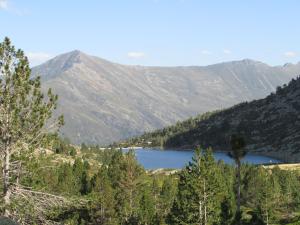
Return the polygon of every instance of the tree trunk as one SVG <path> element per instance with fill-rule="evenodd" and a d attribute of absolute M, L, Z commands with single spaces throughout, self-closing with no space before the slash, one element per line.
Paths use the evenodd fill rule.
<path fill-rule="evenodd" d="M 198 208 L 199 212 L 199 220 L 198 218 L 199 222 L 199 225 L 202 225 L 202 202 L 203 201 L 199 200 L 199 210 Z"/>
<path fill-rule="evenodd" d="M 241 198 L 241 173 L 240 168 L 241 170 L 241 164 L 239 160 L 237 163 L 237 183 L 238 181 L 237 186 L 237 213 L 240 215 Z"/>
<path fill-rule="evenodd" d="M 206 187 L 206 183 L 204 179 L 204 225 L 207 225 L 207 200 Z"/>
<path fill-rule="evenodd" d="M 265 201 L 266 205 L 265 203 L 266 213 L 266 225 L 269 225 L 269 219 L 268 206 L 268 199 L 266 195 L 266 200 Z"/>
<path fill-rule="evenodd" d="M 10 213 L 8 207 L 9 209 L 10 201 L 11 191 L 9 179 L 10 173 L 9 175 L 10 167 L 10 152 L 8 147 L 5 147 L 4 163 L 3 168 L 3 187 L 4 205 L 4 216 L 9 217 Z"/>
<path fill-rule="evenodd" d="M 133 191 L 134 190 L 130 189 L 129 204 L 130 218 L 132 216 L 133 212 Z"/>
<path fill-rule="evenodd" d="M 205 204 L 204 211 L 204 225 L 207 225 L 207 207 Z"/>

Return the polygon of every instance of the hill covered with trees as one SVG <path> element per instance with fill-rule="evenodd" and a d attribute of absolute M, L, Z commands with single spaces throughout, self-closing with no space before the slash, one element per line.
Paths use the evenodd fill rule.
<path fill-rule="evenodd" d="M 239 133 L 243 135 L 246 140 L 248 150 L 254 152 L 279 158 L 284 161 L 293 162 L 300 160 L 300 77 L 290 80 L 289 84 L 277 88 L 276 93 L 272 93 L 264 99 L 241 103 L 225 110 L 217 111 L 203 114 L 198 116 L 154 132 L 146 133 L 139 137 L 133 138 L 120 144 L 130 146 L 134 145 L 141 146 L 159 146 L 167 148 L 171 148 L 192 149 L 196 146 L 211 147 L 217 150 L 229 150 L 229 136 L 233 133 Z"/>

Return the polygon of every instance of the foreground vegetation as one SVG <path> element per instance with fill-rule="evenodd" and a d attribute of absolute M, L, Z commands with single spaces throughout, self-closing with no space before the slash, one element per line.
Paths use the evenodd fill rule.
<path fill-rule="evenodd" d="M 47 211 L 47 220 L 67 224 L 126 224 L 131 225 L 182 224 L 296 224 L 300 219 L 300 175 L 299 171 L 282 170 L 277 167 L 267 169 L 262 166 L 241 165 L 241 219 L 236 218 L 237 205 L 235 192 L 237 183 L 234 166 L 225 164 L 221 161 L 216 162 L 210 150 L 203 152 L 197 149 L 192 161 L 176 174 L 171 175 L 159 174 L 152 174 L 144 169 L 137 163 L 133 151 L 124 154 L 119 150 L 101 150 L 97 147 L 88 147 L 83 145 L 80 150 L 66 142 L 57 139 L 52 149 L 52 154 L 43 154 L 30 161 L 27 166 L 33 172 L 29 175 L 23 177 L 21 181 L 22 185 L 29 186 L 34 190 L 42 190 L 57 196 L 62 196 L 72 202 L 72 204 L 59 207 Z M 28 217 L 28 215 L 33 224 L 37 217 L 33 212 L 29 205 L 19 214 Z M 97 159 L 98 165 L 91 166 L 92 159 Z"/>

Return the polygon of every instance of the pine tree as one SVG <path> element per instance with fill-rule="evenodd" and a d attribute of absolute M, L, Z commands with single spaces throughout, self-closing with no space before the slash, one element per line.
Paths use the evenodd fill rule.
<path fill-rule="evenodd" d="M 277 214 L 281 207 L 281 199 L 282 199 L 280 187 L 277 177 L 268 170 L 262 167 L 257 167 L 251 166 L 248 170 L 245 177 L 245 183 L 244 196 L 246 206 L 253 210 L 252 215 L 253 219 L 252 220 L 253 224 L 255 222 L 259 223 L 263 222 L 265 224 L 276 224 L 277 220 Z"/>
<path fill-rule="evenodd" d="M 31 72 L 27 58 L 21 50 L 16 50 L 8 38 L 4 38 L 4 42 L 0 43 L 0 151 L 3 168 L 3 188 L 4 216 L 12 216 L 13 212 L 9 211 L 12 195 L 16 195 L 21 192 L 21 188 L 15 188 L 15 181 L 12 180 L 12 177 L 18 177 L 21 166 L 21 161 L 12 161 L 12 158 L 33 150 L 39 147 L 45 139 L 46 135 L 51 129 L 56 128 L 62 124 L 62 117 L 46 128 L 46 123 L 51 117 L 53 111 L 56 107 L 57 101 L 57 96 L 52 93 L 51 89 L 49 89 L 46 97 L 42 94 L 40 86 L 41 86 L 40 77 L 31 78 Z"/>
<path fill-rule="evenodd" d="M 112 158 L 111 162 L 108 167 L 108 171 L 109 175 L 112 180 L 113 187 L 116 189 L 116 199 L 117 203 L 116 206 L 116 210 L 120 219 L 122 224 L 133 224 L 132 220 L 137 217 L 136 213 L 136 209 L 135 207 L 137 203 L 138 190 L 139 182 L 139 177 L 143 174 L 143 170 L 137 162 L 133 151 L 131 150 L 123 155 L 122 152 L 116 152 Z"/>
<path fill-rule="evenodd" d="M 231 224 L 232 219 L 233 215 L 233 212 L 231 202 L 229 198 L 225 198 L 221 203 L 221 212 L 220 216 L 221 218 L 221 224 Z"/>
<path fill-rule="evenodd" d="M 154 203 L 155 213 L 158 213 L 160 207 L 159 196 L 160 198 L 160 193 L 161 189 L 159 184 L 158 177 L 156 176 L 153 177 L 152 185 L 151 190 L 152 188 L 152 193 L 150 194 L 152 194 L 154 199 Z"/>
<path fill-rule="evenodd" d="M 226 193 L 226 196 L 221 203 L 221 224 L 231 224 L 236 212 L 236 208 L 235 195 L 233 191 L 234 184 L 235 180 L 234 175 L 234 168 L 230 165 L 225 164 L 224 161 L 218 161 L 218 167 L 220 168 L 221 172 L 223 175 L 225 184 L 224 185 L 224 189 Z"/>
<path fill-rule="evenodd" d="M 277 219 L 277 212 L 276 212 L 280 207 L 280 197 L 281 199 L 280 192 L 280 186 L 277 180 L 277 177 L 265 171 L 263 175 L 264 175 L 264 183 L 262 187 L 261 194 L 261 198 L 257 200 L 259 201 L 258 209 L 260 213 L 261 211 L 262 218 L 266 225 L 275 224 L 278 222 Z"/>
<path fill-rule="evenodd" d="M 94 224 L 101 224 L 106 225 L 119 224 L 116 218 L 115 203 L 116 205 L 115 198 L 115 192 L 110 181 L 108 174 L 107 168 L 102 167 L 96 175 L 92 178 L 91 185 L 91 191 L 92 191 L 91 195 L 92 199 L 91 208 L 91 214 L 92 220 Z"/>
<path fill-rule="evenodd" d="M 121 150 L 116 150 L 118 151 L 113 152 L 110 162 L 107 164 L 108 170 L 108 176 L 109 176 L 112 183 L 113 187 L 118 187 L 119 182 L 121 178 L 122 172 L 122 167 L 124 159 L 123 154 Z"/>
<path fill-rule="evenodd" d="M 276 177 L 279 183 L 282 195 L 282 202 L 284 206 L 284 210 L 290 213 L 298 207 L 296 206 L 300 207 L 300 195 L 299 191 L 300 187 L 299 176 L 296 171 L 287 171 L 279 169 L 279 167 L 275 167 L 272 171 L 272 175 Z"/>
<path fill-rule="evenodd" d="M 73 193 L 78 194 L 80 194 L 82 189 L 82 182 L 86 177 L 83 176 L 88 174 L 84 174 L 84 165 L 82 161 L 82 159 L 78 158 L 76 159 L 75 160 L 73 166 L 73 177 L 74 183 L 72 189 L 73 189 Z"/>
<path fill-rule="evenodd" d="M 236 193 L 237 203 L 236 220 L 238 224 L 241 217 L 241 209 L 240 211 L 241 203 L 241 162 L 242 158 L 244 158 L 247 152 L 246 153 L 245 146 L 246 146 L 244 138 L 240 136 L 233 134 L 230 139 L 231 151 L 230 153 L 229 151 L 229 156 L 234 159 L 234 160 L 236 164 L 236 174 L 237 182 Z"/>
<path fill-rule="evenodd" d="M 88 173 L 85 169 L 82 174 L 81 181 L 80 191 L 81 195 L 85 195 L 89 193 L 90 189 L 90 186 Z"/>
<path fill-rule="evenodd" d="M 160 220 L 165 220 L 171 209 L 174 202 L 177 190 L 177 186 L 175 182 L 173 180 L 175 179 L 171 177 L 166 177 L 163 183 L 160 195 L 160 203 L 159 214 Z"/>
<path fill-rule="evenodd" d="M 74 179 L 72 166 L 69 163 L 65 163 L 61 165 L 60 166 L 58 169 L 58 182 L 57 186 L 58 192 L 70 195 L 76 194 L 78 192 L 74 188 L 75 179 Z"/>
<path fill-rule="evenodd" d="M 139 189 L 139 203 L 137 207 L 138 225 L 153 225 L 155 217 L 156 212 L 155 205 L 155 197 L 148 186 L 144 185 L 143 186 L 143 187 Z"/>
<path fill-rule="evenodd" d="M 214 160 L 211 150 L 207 151 L 203 154 L 198 150 L 190 163 L 180 174 L 178 186 L 178 193 L 177 198 L 174 203 L 169 218 L 170 224 L 196 224 L 201 225 L 216 224 L 220 222 L 221 207 L 221 203 L 225 197 L 224 184 L 225 183 L 221 173 Z"/>

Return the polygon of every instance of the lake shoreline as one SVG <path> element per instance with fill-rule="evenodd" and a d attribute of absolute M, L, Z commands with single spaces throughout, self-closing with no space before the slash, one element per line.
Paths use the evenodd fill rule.
<path fill-rule="evenodd" d="M 175 148 L 175 149 L 169 148 L 171 149 L 163 148 L 165 149 L 159 148 L 151 148 L 135 148 L 134 152 L 135 152 L 136 157 L 139 162 L 146 170 L 167 169 L 178 169 L 182 168 L 186 165 L 191 161 L 194 154 L 194 150 L 190 149 Z M 251 152 L 245 156 L 246 157 L 242 160 L 244 164 L 245 163 L 259 165 L 277 165 L 283 163 L 282 161 L 275 158 L 263 155 L 257 152 Z M 229 151 L 223 151 L 217 150 L 213 152 L 216 161 L 223 161 L 224 163 L 234 165 L 234 160 L 226 153 Z M 123 151 L 126 152 L 134 148 L 122 148 Z"/>
<path fill-rule="evenodd" d="M 272 152 L 261 150 L 251 150 L 247 152 L 247 154 L 259 156 L 270 157 L 276 160 L 280 161 L 281 162 L 276 164 L 286 164 L 293 163 L 297 163 L 299 162 L 295 162 L 284 159 L 276 154 L 276 152 Z M 162 151 L 169 151 L 170 149 L 171 148 L 153 147 L 135 147 L 131 148 L 131 147 L 127 149 L 133 149 L 133 150 L 137 149 L 141 149 L 145 150 L 149 149 L 153 150 L 154 149 L 159 149 Z M 171 147 L 172 151 L 188 151 L 192 152 L 196 150 L 192 148 L 185 148 L 175 147 Z M 214 153 L 228 153 L 231 151 L 227 150 L 213 150 Z"/>

